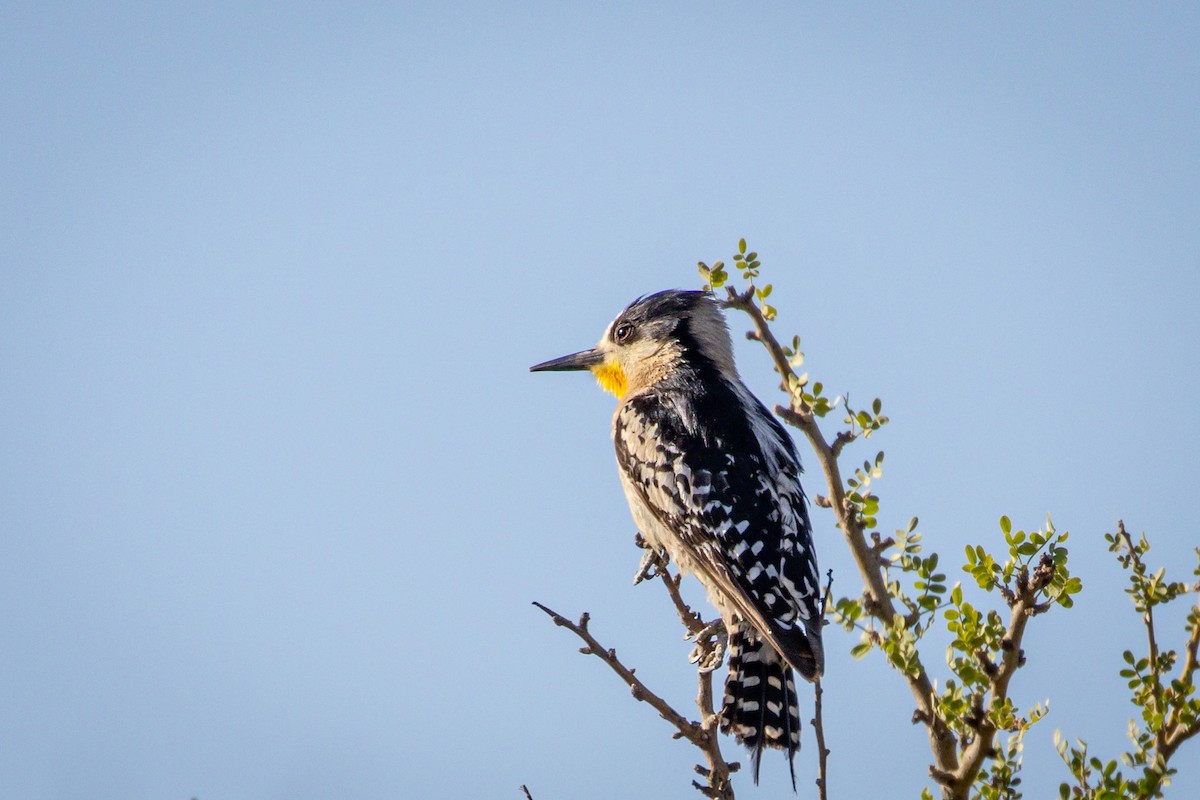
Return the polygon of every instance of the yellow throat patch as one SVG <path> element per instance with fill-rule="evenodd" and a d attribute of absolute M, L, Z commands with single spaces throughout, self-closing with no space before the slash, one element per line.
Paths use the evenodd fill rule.
<path fill-rule="evenodd" d="M 591 369 L 602 389 L 610 392 L 619 398 L 623 396 L 627 389 L 627 377 L 619 364 L 614 361 L 607 361 Z"/>

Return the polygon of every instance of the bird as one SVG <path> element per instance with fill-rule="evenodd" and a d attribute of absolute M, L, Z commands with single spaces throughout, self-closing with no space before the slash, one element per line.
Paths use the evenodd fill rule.
<path fill-rule="evenodd" d="M 756 784 L 764 747 L 785 750 L 794 788 L 801 727 L 793 670 L 812 683 L 824 673 L 820 580 L 797 448 L 781 423 L 743 383 L 735 366 L 730 334 L 719 302 L 707 291 L 669 290 L 638 297 L 616 316 L 595 347 L 534 365 L 530 371 L 590 371 L 601 386 L 618 398 L 611 426 L 620 480 L 638 531 L 647 543 L 701 582 L 723 625 L 728 666 L 719 725 L 750 750 Z"/>

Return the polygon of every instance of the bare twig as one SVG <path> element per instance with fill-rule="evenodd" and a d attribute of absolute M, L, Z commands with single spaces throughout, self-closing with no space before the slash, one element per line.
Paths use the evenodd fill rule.
<path fill-rule="evenodd" d="M 836 436 L 834 441 L 831 446 L 830 450 L 832 455 L 835 459 L 839 457 L 841 452 L 845 445 L 849 443 L 855 439 L 854 434 L 848 431 L 840 431 Z"/>
<path fill-rule="evenodd" d="M 719 715 L 713 711 L 712 671 L 699 671 L 696 703 L 701 715 L 700 722 L 691 721 L 677 711 L 660 696 L 649 689 L 635 674 L 636 670 L 618 660 L 615 649 L 605 648 L 588 630 L 590 616 L 585 612 L 576 624 L 541 603 L 533 602 L 535 606 L 551 617 L 555 624 L 568 629 L 586 643 L 580 653 L 595 656 L 606 663 L 629 687 L 635 699 L 650 704 L 661 716 L 675 727 L 674 738 L 686 739 L 703 753 L 707 766 L 697 765 L 696 770 L 707 782 L 703 784 L 693 780 L 693 786 L 707 797 L 717 800 L 733 800 L 734 796 L 730 776 L 741 767 L 737 762 L 727 762 L 721 753 L 718 732 Z M 679 576 L 671 576 L 664 568 L 658 572 L 689 634 L 694 635 L 705 627 L 698 617 L 686 604 L 679 593 Z"/>
<path fill-rule="evenodd" d="M 676 610 L 681 622 L 687 630 L 689 635 L 694 636 L 705 628 L 701 616 L 690 608 L 682 598 L 680 588 L 682 577 L 681 573 L 673 576 L 668 572 L 664 570 L 659 572 L 658 576 L 664 585 Z"/>
<path fill-rule="evenodd" d="M 818 800 L 827 800 L 828 794 L 828 782 L 827 759 L 830 752 L 826 744 L 823 723 L 823 689 L 819 677 L 814 684 L 814 716 L 811 723 L 814 728 L 818 751 L 818 774 L 815 782 L 818 788 Z M 825 617 L 829 604 L 832 589 L 833 573 L 830 569 L 827 573 L 827 583 L 822 598 L 821 608 L 822 616 L 822 625 L 829 624 Z"/>
<path fill-rule="evenodd" d="M 679 735 L 691 741 L 698 746 L 702 746 L 701 732 L 696 724 L 688 720 L 676 711 L 664 700 L 648 688 L 635 674 L 635 669 L 625 666 L 617 657 L 615 649 L 605 648 L 588 630 L 590 615 L 584 611 L 577 623 L 573 622 L 535 600 L 534 605 L 550 616 L 556 625 L 567 628 L 586 643 L 586 647 L 580 648 L 580 652 L 586 655 L 594 655 L 605 663 L 629 686 L 634 697 L 640 701 L 647 702 L 666 720 L 676 727 Z"/>
<path fill-rule="evenodd" d="M 827 758 L 830 752 L 826 745 L 823 723 L 823 689 L 819 677 L 814 684 L 814 716 L 811 722 L 815 730 L 818 753 L 818 775 L 815 782 L 818 788 L 818 794 L 819 800 L 828 800 Z"/>
<path fill-rule="evenodd" d="M 520 787 L 525 796 L 526 800 L 533 800 L 532 796 L 529 790 L 525 784 L 522 784 Z"/>

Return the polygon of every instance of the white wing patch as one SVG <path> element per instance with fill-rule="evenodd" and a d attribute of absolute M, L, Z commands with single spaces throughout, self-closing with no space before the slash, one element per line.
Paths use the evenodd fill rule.
<path fill-rule="evenodd" d="M 772 631 L 787 632 L 819 618 L 816 568 L 796 461 L 770 420 L 750 415 L 758 452 L 727 452 L 720 437 L 713 438 L 714 447 L 699 448 L 697 439 L 687 439 L 667 418 L 665 428 L 643 411 L 650 399 L 630 397 L 617 408 L 613 425 L 622 482 L 638 527 L 647 540 L 665 550 L 680 568 L 697 576 L 724 617 L 747 619 L 776 645 Z M 656 409 L 674 412 L 677 404 L 664 402 Z M 739 394 L 750 395 L 737 381 L 733 383 Z M 752 398 L 746 408 L 762 409 Z"/>

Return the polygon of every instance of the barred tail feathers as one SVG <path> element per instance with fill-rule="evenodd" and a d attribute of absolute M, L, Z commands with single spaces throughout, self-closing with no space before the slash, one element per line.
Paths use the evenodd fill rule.
<path fill-rule="evenodd" d="M 732 735 L 751 752 L 754 780 L 757 785 L 763 747 L 786 750 L 794 791 L 795 787 L 794 758 L 800 747 L 800 722 L 798 702 L 792 670 L 779 654 L 748 625 L 740 622 L 730 635 L 728 646 L 728 675 L 725 686 L 721 726 L 722 732 Z"/>

